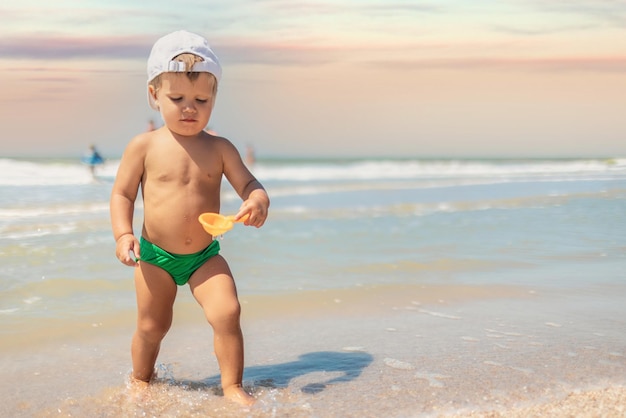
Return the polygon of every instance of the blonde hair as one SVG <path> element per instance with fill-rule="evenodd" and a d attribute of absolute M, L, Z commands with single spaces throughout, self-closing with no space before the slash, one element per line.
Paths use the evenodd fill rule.
<path fill-rule="evenodd" d="M 189 79 L 190 81 L 195 82 L 199 76 L 201 72 L 195 72 L 191 71 L 195 63 L 204 61 L 202 57 L 196 55 L 191 53 L 182 53 L 173 58 L 173 62 L 174 61 L 184 62 L 186 71 L 185 74 Z M 156 93 L 161 86 L 162 81 L 161 79 L 163 74 L 166 73 L 161 73 L 148 83 L 153 87 Z M 212 77 L 214 81 L 213 88 L 213 93 L 216 93 L 217 89 L 217 81 L 216 77 L 212 73 L 207 73 Z"/>

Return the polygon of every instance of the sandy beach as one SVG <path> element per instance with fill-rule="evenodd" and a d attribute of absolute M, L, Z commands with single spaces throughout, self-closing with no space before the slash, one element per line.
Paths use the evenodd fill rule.
<path fill-rule="evenodd" d="M 181 293 L 177 302 L 175 323 L 164 343 L 159 361 L 159 378 L 143 400 L 134 398 L 126 386 L 129 369 L 128 344 L 134 317 L 102 319 L 91 336 L 82 331 L 66 337 L 63 345 L 40 345 L 29 350 L 14 350 L 3 357 L 3 416 L 239 416 L 348 417 L 353 416 L 432 417 L 623 416 L 626 392 L 625 381 L 624 336 L 608 322 L 603 329 L 593 315 L 577 318 L 575 314 L 581 295 L 569 294 L 569 303 L 554 304 L 554 295 L 542 294 L 527 288 L 499 286 L 398 286 L 393 285 L 263 296 L 241 296 L 244 309 L 243 325 L 247 343 L 245 385 L 259 399 L 256 405 L 248 409 L 227 403 L 220 397 L 218 368 L 212 352 L 211 333 L 190 296 Z M 520 308 L 530 312 L 522 317 L 516 314 Z"/>

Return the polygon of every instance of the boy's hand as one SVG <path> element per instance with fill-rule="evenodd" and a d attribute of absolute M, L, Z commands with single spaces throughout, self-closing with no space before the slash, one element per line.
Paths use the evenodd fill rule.
<path fill-rule="evenodd" d="M 127 233 L 118 238 L 116 245 L 116 255 L 119 260 L 124 264 L 128 266 L 137 266 L 140 255 L 139 242 L 133 234 Z"/>
<path fill-rule="evenodd" d="M 242 204 L 239 211 L 235 216 L 235 220 L 241 219 L 244 215 L 249 214 L 248 219 L 244 221 L 244 225 L 250 226 L 261 227 L 264 223 L 268 215 L 269 199 L 264 190 L 259 189 L 252 192 L 246 200 Z"/>

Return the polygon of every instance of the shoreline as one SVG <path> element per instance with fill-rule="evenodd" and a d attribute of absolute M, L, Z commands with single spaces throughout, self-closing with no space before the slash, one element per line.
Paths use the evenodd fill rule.
<path fill-rule="evenodd" d="M 482 285 L 393 284 L 387 285 L 367 285 L 350 288 L 344 288 L 290 292 L 278 294 L 243 294 L 239 296 L 242 309 L 242 322 L 263 319 L 280 318 L 287 314 L 293 317 L 309 317 L 335 315 L 347 315 L 351 316 L 371 313 L 374 309 L 382 313 L 390 309 L 416 309 L 419 304 L 435 304 L 444 299 L 449 303 L 458 303 L 464 301 L 510 297 L 517 298 L 530 296 L 532 291 L 520 286 Z M 68 341 L 84 341 L 102 334 L 115 335 L 120 328 L 134 327 L 135 311 L 134 307 L 122 310 L 94 313 L 67 318 L 40 318 L 36 320 L 24 321 L 16 326 L 12 335 L 10 329 L 5 329 L 5 337 L 0 342 L 0 352 L 7 353 L 22 351 L 25 344 L 29 347 L 55 344 L 60 339 Z M 173 328 L 179 325 L 204 324 L 203 315 L 187 288 L 183 287 L 179 291 L 174 308 Z M 135 292 L 130 287 L 128 292 Z"/>

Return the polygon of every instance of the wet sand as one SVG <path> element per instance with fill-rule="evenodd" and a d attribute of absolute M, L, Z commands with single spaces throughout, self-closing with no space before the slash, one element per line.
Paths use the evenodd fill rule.
<path fill-rule="evenodd" d="M 219 370 L 212 352 L 211 333 L 194 301 L 182 291 L 177 302 L 175 322 L 162 347 L 159 359 L 159 380 L 140 401 L 132 396 L 125 385 L 130 367 L 128 348 L 135 316 L 86 320 L 93 328 L 63 335 L 62 340 L 3 350 L 0 412 L 2 416 L 181 416 L 402 417 L 451 417 L 594 416 L 616 417 L 624 415 L 626 374 L 623 289 L 584 289 L 561 291 L 499 286 L 381 286 L 269 296 L 241 295 L 246 351 L 245 387 L 259 400 L 251 409 L 229 404 L 220 396 Z"/>

